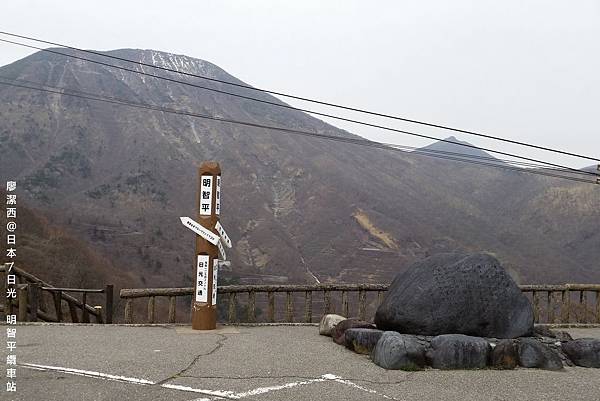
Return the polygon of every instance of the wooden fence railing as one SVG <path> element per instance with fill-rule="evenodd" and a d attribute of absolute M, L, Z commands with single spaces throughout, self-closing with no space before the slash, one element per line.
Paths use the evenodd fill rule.
<path fill-rule="evenodd" d="M 67 305 L 69 312 L 68 317 L 72 323 L 89 323 L 92 317 L 98 323 L 113 323 L 113 285 L 107 285 L 101 289 L 56 288 L 20 268 L 13 267 L 10 273 L 16 276 L 15 286 L 17 295 L 15 299 L 7 298 L 5 287 L 7 282 L 6 278 L 7 270 L 6 265 L 0 265 L 0 284 L 3 300 L 1 307 L 3 315 L 17 313 L 17 321 L 32 321 L 61 322 L 68 321 L 63 312 L 63 302 Z M 88 294 L 104 294 L 103 306 L 92 306 L 88 304 Z M 71 295 L 73 293 L 81 294 L 81 300 Z"/>
<path fill-rule="evenodd" d="M 220 320 L 230 323 L 240 322 L 253 323 L 258 321 L 257 304 L 266 309 L 266 314 L 260 313 L 263 322 L 301 322 L 310 323 L 320 319 L 322 314 L 337 312 L 345 316 L 356 316 L 362 319 L 372 319 L 375 310 L 382 300 L 388 284 L 320 284 L 318 285 L 240 285 L 218 287 L 218 308 L 227 311 Z M 600 284 L 566 284 L 564 285 L 521 285 L 521 289 L 533 303 L 535 323 L 600 323 Z M 120 297 L 126 300 L 125 311 L 125 323 L 133 323 L 134 298 L 147 298 L 147 323 L 165 322 L 156 318 L 157 298 L 168 298 L 169 310 L 166 322 L 175 324 L 177 297 L 187 297 L 186 303 L 191 305 L 192 287 L 180 288 L 134 289 L 121 289 Z M 277 295 L 283 295 L 283 309 L 276 309 L 276 299 Z M 319 306 L 316 317 L 312 309 Z M 239 301 L 245 301 L 245 305 L 240 306 Z M 262 296 L 261 302 L 257 301 L 258 296 Z"/>

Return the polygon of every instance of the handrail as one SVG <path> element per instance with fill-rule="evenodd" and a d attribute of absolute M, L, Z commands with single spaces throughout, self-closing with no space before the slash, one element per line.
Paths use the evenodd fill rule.
<path fill-rule="evenodd" d="M 28 297 L 21 291 L 22 296 L 26 301 L 27 298 L 36 303 L 35 310 L 29 307 L 22 310 L 26 311 L 29 310 L 34 320 L 39 317 L 47 321 L 61 321 L 62 312 L 61 301 L 63 300 L 67 302 L 73 323 L 78 321 L 76 310 L 78 307 L 82 312 L 82 322 L 88 322 L 90 315 L 94 317 L 98 323 L 103 323 L 102 311 L 93 307 L 86 303 L 86 294 L 91 293 L 102 293 L 106 294 L 105 307 L 105 317 L 106 323 L 112 323 L 113 317 L 113 285 L 110 284 L 101 289 L 57 288 L 20 268 L 13 266 L 12 269 L 17 277 L 32 286 L 33 293 Z M 37 311 L 37 302 L 41 302 L 40 294 L 36 291 L 46 291 L 52 293 L 57 316 L 57 319 L 52 318 L 49 314 L 42 311 Z M 65 292 L 75 292 L 83 294 L 83 301 L 81 301 Z M 0 273 L 6 273 L 7 267 L 3 263 L 0 267 Z"/>
<path fill-rule="evenodd" d="M 247 292 L 251 291 L 256 292 L 292 292 L 315 291 L 385 291 L 389 288 L 389 284 L 352 284 L 343 283 L 339 284 L 290 285 L 241 285 L 219 286 L 218 293 Z M 184 296 L 193 294 L 194 287 L 166 287 L 162 288 L 148 288 L 120 289 L 120 298 L 133 298 L 155 296 Z M 521 285 L 517 286 L 524 292 L 539 291 L 564 291 L 568 290 L 577 291 L 600 291 L 600 284 L 565 284 L 559 285 L 538 284 L 534 285 Z"/>
<path fill-rule="evenodd" d="M 340 284 L 258 285 L 239 285 L 221 286 L 217 288 L 218 294 L 225 296 L 217 298 L 227 302 L 227 317 L 230 322 L 238 321 L 237 305 L 240 294 L 247 294 L 246 309 L 242 318 L 249 322 L 256 322 L 257 299 L 256 294 L 262 293 L 267 295 L 265 306 L 267 310 L 266 319 L 270 322 L 275 322 L 275 293 L 286 293 L 283 315 L 288 323 L 294 321 L 293 295 L 304 292 L 304 316 L 300 319 L 306 322 L 312 322 L 313 314 L 313 292 L 323 292 L 323 313 L 331 313 L 335 307 L 332 293 L 340 293 L 336 300 L 341 302 L 341 312 L 345 317 L 350 315 L 349 293 L 358 293 L 358 317 L 365 319 L 368 307 L 376 306 L 382 302 L 384 292 L 389 288 L 389 284 L 360 284 L 338 283 Z M 548 323 L 557 323 L 557 319 L 569 323 L 572 314 L 578 313 L 585 321 L 590 315 L 600 324 L 600 284 L 568 284 L 537 284 L 519 285 L 520 290 L 531 299 L 536 323 L 542 321 L 542 315 Z M 156 322 L 156 297 L 169 297 L 169 323 L 175 323 L 176 297 L 193 296 L 194 287 L 181 287 L 177 288 L 148 288 L 126 289 L 120 290 L 120 297 L 126 300 L 125 311 L 125 323 L 133 323 L 133 299 L 138 298 L 148 298 L 148 322 L 152 323 Z M 595 293 L 595 307 L 588 304 L 588 292 Z M 377 299 L 367 303 L 368 292 L 377 292 Z M 572 295 L 579 293 L 579 303 L 571 301 Z M 542 301 L 541 293 L 547 293 Z"/>
<path fill-rule="evenodd" d="M 44 287 L 46 286 L 40 288 L 43 290 L 55 292 L 69 292 L 88 293 L 104 293 L 106 289 L 82 289 L 72 288 L 50 287 Z"/>

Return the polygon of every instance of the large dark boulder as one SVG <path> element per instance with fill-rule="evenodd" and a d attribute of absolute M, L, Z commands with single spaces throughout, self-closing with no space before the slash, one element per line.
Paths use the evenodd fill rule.
<path fill-rule="evenodd" d="M 352 328 L 345 331 L 345 346 L 350 349 L 358 353 L 365 354 L 370 354 L 383 333 L 381 330 L 365 328 Z"/>
<path fill-rule="evenodd" d="M 393 331 L 387 331 L 382 334 L 371 354 L 371 358 L 375 364 L 385 369 L 406 370 L 418 370 L 425 366 L 425 348 L 413 338 Z"/>
<path fill-rule="evenodd" d="M 334 327 L 331 332 L 332 337 L 334 342 L 341 345 L 345 345 L 345 331 L 352 328 L 364 328 L 375 329 L 376 327 L 371 323 L 359 319 L 353 318 L 343 320 L 336 325 Z"/>
<path fill-rule="evenodd" d="M 518 347 L 519 357 L 519 364 L 524 367 L 531 368 L 536 368 L 548 370 L 560 370 L 564 367 L 558 354 L 548 346 L 533 338 L 520 338 Z"/>
<path fill-rule="evenodd" d="M 440 369 L 477 369 L 486 368 L 491 347 L 487 340 L 477 337 L 468 336 L 460 334 L 447 334 L 438 336 L 432 339 L 431 344 L 431 348 L 426 355 L 430 365 L 435 368 Z"/>
<path fill-rule="evenodd" d="M 573 340 L 562 344 L 562 351 L 568 356 L 570 360 L 578 366 L 596 368 L 600 368 L 600 339 L 588 338 L 581 338 L 579 339 Z"/>
<path fill-rule="evenodd" d="M 452 253 L 435 255 L 413 265 L 405 272 L 396 276 L 377 311 L 375 317 L 376 328 L 411 334 L 433 335 L 457 333 L 483 337 L 504 338 L 513 338 L 528 335 L 533 331 L 533 310 L 530 303 L 497 259 L 487 254 L 463 254 Z"/>

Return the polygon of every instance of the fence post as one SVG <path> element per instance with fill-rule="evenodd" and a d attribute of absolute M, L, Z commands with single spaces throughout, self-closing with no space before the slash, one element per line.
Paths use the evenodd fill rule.
<path fill-rule="evenodd" d="M 155 298 L 154 296 L 150 296 L 149 298 L 147 308 L 148 306 L 148 322 L 151 323 L 155 323 Z"/>
<path fill-rule="evenodd" d="M 268 294 L 268 321 L 271 323 L 275 322 L 275 295 L 273 291 L 269 291 Z"/>
<path fill-rule="evenodd" d="M 27 300 L 28 286 L 26 285 L 19 285 L 17 290 L 18 302 L 18 313 L 17 320 L 21 322 L 27 321 L 27 316 L 28 298 Z"/>
<path fill-rule="evenodd" d="M 128 298 L 126 302 L 125 309 L 125 324 L 132 324 L 133 318 L 133 309 L 132 304 L 133 300 L 132 298 Z"/>
<path fill-rule="evenodd" d="M 540 319 L 539 303 L 539 299 L 538 292 L 534 290 L 532 292 L 533 307 L 534 319 L 534 323 L 539 323 Z"/>
<path fill-rule="evenodd" d="M 108 284 L 105 288 L 105 323 L 108 324 L 112 324 L 113 322 L 113 305 L 114 297 L 113 293 L 114 291 L 114 287 L 112 284 Z"/>
<path fill-rule="evenodd" d="M 57 319 L 58 323 L 62 322 L 62 291 L 58 291 L 54 292 L 53 290 L 52 294 L 54 302 Z"/>
<path fill-rule="evenodd" d="M 360 289 L 359 292 L 359 311 L 358 316 L 359 314 L 359 319 L 364 320 L 365 320 L 366 316 L 366 292 L 364 289 Z"/>
<path fill-rule="evenodd" d="M 89 312 L 87 309 L 87 293 L 85 292 L 83 292 L 82 297 L 82 305 L 83 303 L 82 311 L 83 309 L 82 316 L 82 323 L 89 323 Z"/>
<path fill-rule="evenodd" d="M 255 292 L 251 290 L 248 293 L 247 315 L 248 322 L 253 323 L 256 321 L 256 314 L 255 307 L 256 299 Z"/>
<path fill-rule="evenodd" d="M 38 318 L 37 312 L 38 313 L 39 300 L 40 292 L 40 283 L 32 283 L 28 285 L 29 289 L 30 309 L 30 321 L 36 322 Z"/>
<path fill-rule="evenodd" d="M 293 323 L 293 311 L 292 298 L 292 294 L 289 290 L 286 293 L 286 321 L 291 323 L 292 321 Z"/>
<path fill-rule="evenodd" d="M 229 293 L 228 312 L 228 322 L 230 323 L 234 323 L 237 318 L 236 313 L 236 294 L 235 292 L 231 292 Z"/>
<path fill-rule="evenodd" d="M 169 312 L 168 320 L 169 318 L 169 323 L 175 323 L 176 321 L 176 297 L 174 296 L 170 296 L 169 299 Z"/>
<path fill-rule="evenodd" d="M 311 292 L 310 290 L 305 292 L 305 322 L 307 323 L 311 323 L 312 321 L 312 290 Z"/>

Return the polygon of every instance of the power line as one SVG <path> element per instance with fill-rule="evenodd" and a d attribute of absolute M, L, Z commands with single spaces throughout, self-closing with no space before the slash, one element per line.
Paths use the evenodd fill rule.
<path fill-rule="evenodd" d="M 73 50 L 149 67 L 178 74 L 206 80 L 260 92 L 332 107 L 351 111 L 411 123 L 467 134 L 505 142 L 561 154 L 600 162 L 598 158 L 583 155 L 515 140 L 500 137 L 473 131 L 456 128 L 440 124 L 432 123 L 368 110 L 310 98 L 293 95 L 287 93 L 246 85 L 205 76 L 176 70 L 126 58 L 79 48 L 72 46 L 8 32 L 0 31 L 0 34 L 65 48 Z M 276 106 L 289 108 L 310 113 L 317 114 L 317 112 L 301 109 L 288 105 L 275 104 Z M 255 99 L 254 100 L 261 101 L 261 99 Z"/>
<path fill-rule="evenodd" d="M 456 145 L 481 150 L 543 164 L 550 166 L 568 170 L 582 174 L 596 176 L 600 175 L 592 172 L 581 170 L 558 164 L 518 155 L 473 145 L 466 143 L 462 143 L 440 138 L 380 125 L 365 122 L 333 115 L 295 107 L 288 105 L 251 97 L 191 83 L 132 69 L 82 57 L 39 47 L 16 42 L 4 39 L 0 39 L 0 41 L 34 49 L 101 65 L 111 68 L 119 69 L 125 71 L 171 82 L 190 86 L 223 94 L 280 107 L 284 107 L 298 111 L 304 112 L 371 127 L 409 135 L 453 144 Z"/>
<path fill-rule="evenodd" d="M 430 153 L 417 150 L 410 152 L 406 152 L 400 149 L 395 148 L 393 144 L 386 144 L 368 140 L 321 134 L 313 132 L 273 126 L 206 115 L 180 110 L 163 107 L 145 103 L 133 102 L 127 100 L 93 94 L 70 93 L 69 89 L 54 87 L 44 84 L 40 84 L 53 89 L 38 88 L 24 85 L 0 81 L 0 85 L 5 85 L 56 94 L 110 103 L 118 105 L 127 106 L 156 111 L 205 119 L 215 121 L 241 125 L 252 127 L 279 131 L 294 134 L 370 147 L 400 152 L 408 154 L 417 154 L 449 160 L 456 161 L 521 172 L 546 176 L 591 184 L 600 184 L 600 179 L 595 182 L 580 178 L 558 174 L 546 171 L 527 169 L 504 165 L 443 155 L 435 155 Z"/>
<path fill-rule="evenodd" d="M 552 171 L 563 172 L 573 174 L 587 173 L 585 171 L 577 172 L 571 172 L 564 169 L 555 168 L 551 167 L 547 167 L 543 164 L 535 163 L 529 163 L 506 159 L 496 158 L 492 156 L 483 156 L 456 152 L 424 148 L 397 144 L 385 143 L 383 144 L 409 151 L 417 151 L 430 153 L 443 154 L 465 158 L 483 160 L 526 167 L 540 168 Z M 37 82 L 24 79 L 16 79 L 0 75 L 0 79 L 8 80 L 14 82 L 22 82 L 40 86 L 44 86 L 62 90 L 67 90 L 72 93 L 76 93 L 93 96 L 99 96 L 101 95 L 91 94 L 89 92 L 81 91 L 69 88 L 59 87 L 54 87 L 41 82 Z M 112 98 L 109 96 L 103 95 L 107 98 Z M 121 101 L 127 101 L 123 99 L 118 99 Z"/>

